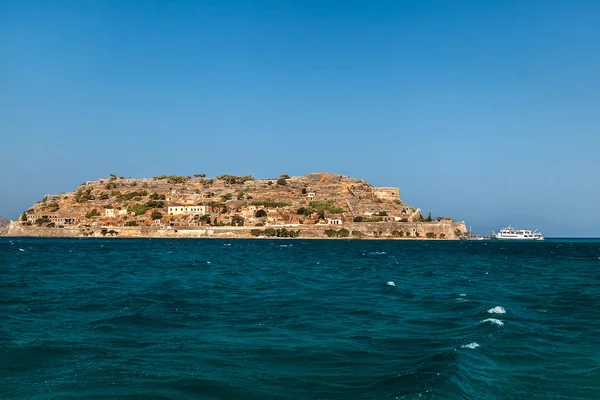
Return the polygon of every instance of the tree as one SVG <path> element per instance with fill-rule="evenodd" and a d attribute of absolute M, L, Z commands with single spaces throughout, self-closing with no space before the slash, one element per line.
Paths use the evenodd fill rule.
<path fill-rule="evenodd" d="M 261 209 L 256 211 L 255 216 L 257 218 L 265 217 L 267 216 L 267 212 L 263 209 Z"/>
<path fill-rule="evenodd" d="M 277 184 L 283 186 L 287 185 L 287 182 L 285 178 L 280 178 L 277 180 Z"/>
<path fill-rule="evenodd" d="M 155 220 L 159 220 L 161 219 L 163 215 L 159 211 L 155 210 L 151 213 L 151 219 Z"/>
<path fill-rule="evenodd" d="M 297 214 L 300 215 L 304 215 L 308 216 L 314 213 L 314 209 L 313 209 L 309 207 L 301 207 L 297 209 Z"/>
<path fill-rule="evenodd" d="M 93 209 L 84 216 L 87 218 L 91 218 L 96 216 L 100 216 L 100 214 L 97 209 Z"/>
<path fill-rule="evenodd" d="M 303 188 L 301 192 L 303 194 L 307 194 L 307 189 L 305 188 Z"/>
<path fill-rule="evenodd" d="M 284 179 L 290 179 L 290 176 L 287 174 L 281 174 L 280 177 Z"/>
<path fill-rule="evenodd" d="M 244 226 L 244 219 L 243 217 L 238 215 L 234 215 L 231 220 L 233 226 Z"/>
<path fill-rule="evenodd" d="M 337 236 L 337 231 L 333 229 L 328 229 L 323 232 L 329 237 L 333 237 Z"/>
<path fill-rule="evenodd" d="M 432 222 L 432 219 L 431 212 L 429 212 L 428 216 L 426 221 L 428 222 Z"/>

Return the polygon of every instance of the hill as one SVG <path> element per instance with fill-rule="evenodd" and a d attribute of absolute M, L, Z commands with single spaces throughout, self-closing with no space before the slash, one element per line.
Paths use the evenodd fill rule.
<path fill-rule="evenodd" d="M 5 218 L 0 216 L 0 228 L 1 228 L 8 225 L 11 222 Z"/>
<path fill-rule="evenodd" d="M 101 235 L 116 236 L 211 236 L 246 237 L 256 236 L 305 237 L 327 237 L 454 238 L 459 231 L 465 231 L 464 225 L 442 217 L 437 220 L 425 219 L 419 210 L 404 203 L 400 198 L 400 189 L 390 187 L 375 187 L 364 180 L 328 173 L 312 173 L 303 176 L 291 177 L 284 175 L 270 179 L 256 179 L 250 176 L 221 175 L 213 179 L 200 174 L 192 176 L 157 176 L 152 178 L 134 179 L 114 176 L 84 183 L 72 192 L 46 196 L 21 215 L 19 227 L 24 234 L 71 236 Z"/>

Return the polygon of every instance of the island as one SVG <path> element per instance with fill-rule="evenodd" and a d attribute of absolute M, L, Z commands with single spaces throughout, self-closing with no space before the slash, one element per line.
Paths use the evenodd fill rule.
<path fill-rule="evenodd" d="M 150 178 L 124 178 L 112 174 L 108 177 L 83 183 L 74 192 L 46 195 L 0 231 L 3 236 L 60 237 L 153 238 L 345 238 L 368 239 L 457 239 L 467 231 L 465 224 L 444 216 L 424 217 L 420 209 L 409 206 L 401 200 L 399 187 L 375 187 L 364 180 L 331 173 L 310 173 L 303 176 L 291 176 L 284 174 L 276 178 L 256 179 L 251 176 L 221 175 L 212 179 L 201 173 L 191 176 L 163 175 Z"/>

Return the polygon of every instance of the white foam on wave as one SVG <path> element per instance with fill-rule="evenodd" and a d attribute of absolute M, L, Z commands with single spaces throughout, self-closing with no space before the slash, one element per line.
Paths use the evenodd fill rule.
<path fill-rule="evenodd" d="M 465 345 L 460 346 L 463 348 L 475 349 L 476 348 L 481 346 L 478 343 L 474 342 L 473 342 Z"/>
<path fill-rule="evenodd" d="M 21 248 L 19 248 L 19 251 L 24 252 L 25 250 Z"/>
<path fill-rule="evenodd" d="M 392 286 L 396 286 L 394 282 L 393 281 L 389 281 L 388 280 L 387 285 Z"/>
<path fill-rule="evenodd" d="M 480 322 L 483 322 L 481 323 L 489 322 L 497 325 L 498 326 L 502 326 L 504 325 L 503 321 L 502 321 L 498 319 L 492 318 L 488 318 Z"/>
<path fill-rule="evenodd" d="M 231 244 L 229 243 L 225 243 L 224 246 L 231 246 Z"/>
<path fill-rule="evenodd" d="M 505 314 L 506 312 L 504 308 L 500 306 L 497 306 L 487 310 L 488 313 L 493 314 Z"/>
<path fill-rule="evenodd" d="M 464 297 L 467 295 L 464 293 L 460 293 L 459 296 Z"/>

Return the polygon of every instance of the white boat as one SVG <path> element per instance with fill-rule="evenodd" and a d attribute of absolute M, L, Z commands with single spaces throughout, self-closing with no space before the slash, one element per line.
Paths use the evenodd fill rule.
<path fill-rule="evenodd" d="M 492 238 L 498 240 L 545 240 L 542 234 L 536 230 L 532 231 L 531 230 L 517 229 L 512 228 L 510 225 L 506 228 L 501 228 L 498 233 L 492 233 Z"/>
<path fill-rule="evenodd" d="M 463 235 L 459 236 L 459 239 L 462 240 L 484 240 L 484 237 L 482 237 L 472 232 L 471 227 L 469 227 L 469 231 Z"/>
<path fill-rule="evenodd" d="M 459 236 L 459 239 L 462 240 L 484 240 L 484 238 L 476 234 L 472 233 L 472 232 L 470 229 L 466 234 Z"/>

